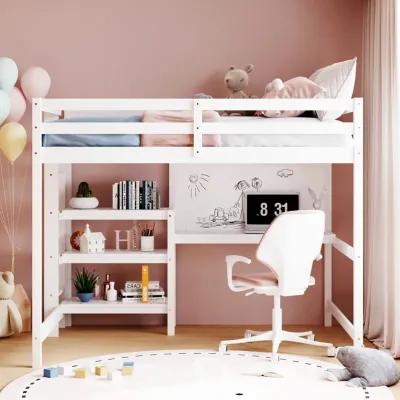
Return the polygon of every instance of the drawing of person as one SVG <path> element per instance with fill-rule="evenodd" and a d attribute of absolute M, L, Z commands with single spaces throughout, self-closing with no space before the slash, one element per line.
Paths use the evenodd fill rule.
<path fill-rule="evenodd" d="M 238 200 L 234 205 L 234 207 L 239 209 L 241 210 L 240 217 L 239 221 L 244 222 L 244 198 L 246 190 L 250 189 L 250 184 L 245 180 L 241 180 L 234 186 L 235 190 L 239 190 L 241 193 Z"/>

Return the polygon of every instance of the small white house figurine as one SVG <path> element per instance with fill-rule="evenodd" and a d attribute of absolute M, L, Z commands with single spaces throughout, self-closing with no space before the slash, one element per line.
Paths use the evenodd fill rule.
<path fill-rule="evenodd" d="M 105 248 L 105 238 L 102 232 L 91 232 L 89 225 L 90 224 L 86 224 L 86 226 L 84 234 L 80 236 L 80 251 L 86 253 L 93 253 L 104 252 Z"/>

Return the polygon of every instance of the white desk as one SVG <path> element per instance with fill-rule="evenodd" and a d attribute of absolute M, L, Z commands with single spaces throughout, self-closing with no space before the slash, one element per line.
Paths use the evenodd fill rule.
<path fill-rule="evenodd" d="M 201 232 L 176 232 L 175 237 L 175 243 L 178 244 L 258 244 L 263 234 L 245 233 L 241 230 L 234 232 L 230 231 L 225 233 L 221 232 L 207 231 L 206 230 Z M 324 244 L 333 244 L 335 240 L 336 236 L 334 233 L 325 233 L 324 240 Z"/>

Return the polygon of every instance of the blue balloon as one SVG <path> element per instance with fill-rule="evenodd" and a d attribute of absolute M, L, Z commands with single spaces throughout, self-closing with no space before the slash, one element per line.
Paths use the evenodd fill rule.
<path fill-rule="evenodd" d="M 0 57 L 0 89 L 9 93 L 16 83 L 18 78 L 18 69 L 17 65 L 14 60 L 8 57 Z"/>
<path fill-rule="evenodd" d="M 11 106 L 11 104 L 9 96 L 5 91 L 1 90 L 0 91 L 0 125 L 5 121 L 8 116 L 10 112 Z"/>

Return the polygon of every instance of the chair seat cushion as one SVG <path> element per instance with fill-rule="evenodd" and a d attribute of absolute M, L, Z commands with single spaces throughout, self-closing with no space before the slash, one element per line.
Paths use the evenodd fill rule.
<path fill-rule="evenodd" d="M 233 284 L 237 286 L 256 287 L 278 287 L 278 280 L 275 275 L 271 272 L 264 272 L 262 273 L 242 274 L 233 275 Z M 315 285 L 315 278 L 312 276 L 310 276 L 309 286 Z"/>

